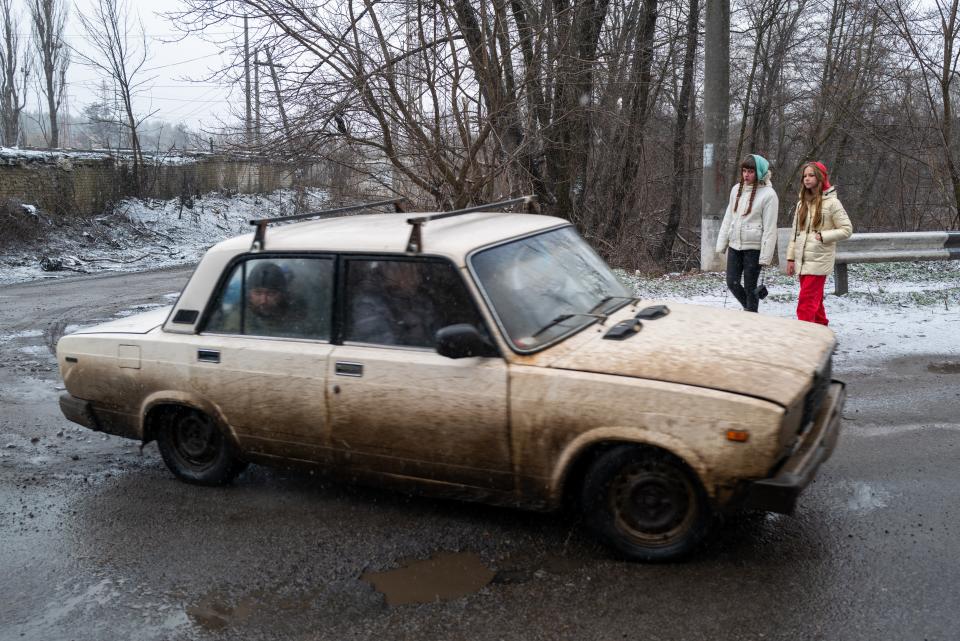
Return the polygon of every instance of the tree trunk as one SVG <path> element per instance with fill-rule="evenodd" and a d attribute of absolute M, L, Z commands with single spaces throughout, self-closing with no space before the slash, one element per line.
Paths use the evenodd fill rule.
<path fill-rule="evenodd" d="M 588 116 L 594 93 L 593 73 L 600 31 L 610 0 L 586 0 L 568 5 L 564 0 L 554 0 L 553 4 L 557 29 L 555 40 L 559 46 L 554 85 L 553 106 L 554 117 L 547 136 L 546 155 L 551 178 L 555 187 L 555 214 L 573 220 L 578 216 L 577 206 L 583 201 L 583 194 L 586 187 L 586 168 L 590 147 L 590 120 Z"/>
<path fill-rule="evenodd" d="M 600 221 L 600 235 L 610 243 L 616 243 L 636 208 L 636 191 L 634 187 L 643 152 L 644 133 L 649 115 L 654 39 L 658 14 L 658 0 L 643 0 L 642 25 L 637 34 L 629 82 L 632 86 L 627 108 L 628 115 L 622 132 L 617 137 L 619 167 L 611 167 L 609 173 L 613 178 L 607 189 L 613 193 L 615 206 L 610 222 Z"/>
<path fill-rule="evenodd" d="M 698 45 L 699 23 L 699 0 L 690 0 L 686 34 L 686 47 L 680 93 L 677 103 L 677 116 L 674 134 L 673 149 L 673 172 L 671 176 L 671 198 L 667 221 L 663 236 L 655 254 L 656 258 L 661 262 L 665 262 L 670 256 L 679 227 L 682 210 L 682 202 L 687 169 L 684 148 L 686 144 L 690 96 L 692 90 L 695 58 Z"/>
<path fill-rule="evenodd" d="M 49 116 L 50 134 L 48 141 L 48 147 L 54 149 L 59 148 L 60 144 L 59 137 L 59 131 L 58 112 L 59 106 L 56 99 L 55 88 L 53 80 L 52 72 L 46 76 L 48 116 Z"/>

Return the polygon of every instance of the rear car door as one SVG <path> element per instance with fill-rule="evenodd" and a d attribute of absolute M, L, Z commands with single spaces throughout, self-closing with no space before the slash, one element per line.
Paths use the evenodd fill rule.
<path fill-rule="evenodd" d="M 328 373 L 332 441 L 339 459 L 348 466 L 407 477 L 502 490 L 513 489 L 507 410 L 507 364 L 492 345 L 487 356 L 453 359 L 438 355 L 433 344 L 436 330 L 457 323 L 472 323 L 485 337 L 487 330 L 458 269 L 446 259 L 391 257 L 342 257 L 340 343 L 333 350 Z"/>

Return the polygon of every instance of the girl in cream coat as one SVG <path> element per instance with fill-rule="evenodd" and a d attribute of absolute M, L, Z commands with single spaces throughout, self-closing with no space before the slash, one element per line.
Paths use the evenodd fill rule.
<path fill-rule="evenodd" d="M 787 250 L 787 275 L 799 275 L 800 287 L 796 316 L 801 320 L 827 325 L 828 321 L 823 303 L 823 291 L 826 278 L 834 269 L 837 242 L 851 237 L 852 225 L 836 193 L 836 188 L 830 185 L 827 169 L 822 163 L 813 162 L 805 164 L 802 171 L 802 184 L 794 214 L 792 237 Z"/>
<path fill-rule="evenodd" d="M 769 162 L 759 155 L 748 155 L 741 164 L 741 179 L 731 190 L 729 201 L 718 236 L 716 247 L 717 254 L 727 251 L 726 280 L 727 286 L 746 311 L 757 312 L 759 303 L 756 290 L 761 267 L 771 263 L 776 244 L 776 230 L 778 211 L 778 198 L 770 183 Z"/>

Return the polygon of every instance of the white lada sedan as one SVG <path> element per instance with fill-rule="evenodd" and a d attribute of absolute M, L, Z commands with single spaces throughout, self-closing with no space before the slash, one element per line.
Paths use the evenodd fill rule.
<path fill-rule="evenodd" d="M 202 484 L 229 483 L 250 463 L 317 466 L 329 472 L 382 485 L 534 509 L 556 509 L 572 500 L 600 540 L 627 558 L 648 561 L 674 559 L 692 551 L 705 536 L 716 512 L 740 506 L 788 514 L 836 442 L 845 395 L 843 383 L 831 380 L 832 331 L 819 325 L 747 313 L 635 298 L 566 220 L 534 214 L 496 212 L 491 207 L 415 217 L 393 213 L 331 216 L 267 229 L 267 221 L 256 221 L 257 233 L 221 242 L 208 251 L 173 307 L 81 330 L 58 341 L 58 361 L 67 390 L 60 403 L 65 417 L 86 427 L 147 442 L 155 440 L 170 471 L 185 481 Z"/>

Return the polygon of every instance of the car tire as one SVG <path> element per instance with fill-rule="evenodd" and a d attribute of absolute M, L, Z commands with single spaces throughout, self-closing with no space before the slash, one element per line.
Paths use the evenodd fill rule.
<path fill-rule="evenodd" d="M 600 454 L 588 470 L 582 487 L 581 504 L 586 524 L 603 543 L 628 559 L 646 562 L 676 561 L 696 549 L 706 535 L 713 520 L 713 512 L 705 491 L 696 474 L 680 459 L 662 449 L 621 444 Z"/>
<path fill-rule="evenodd" d="M 172 415 L 167 423 L 157 434 L 158 447 L 165 464 L 178 478 L 189 483 L 214 486 L 227 484 L 245 469 L 247 464 L 240 459 L 237 449 L 209 415 L 194 409 L 183 408 Z"/>

